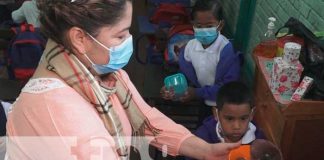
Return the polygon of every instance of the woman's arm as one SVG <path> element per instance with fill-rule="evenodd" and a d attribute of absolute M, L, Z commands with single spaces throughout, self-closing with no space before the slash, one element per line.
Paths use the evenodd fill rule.
<path fill-rule="evenodd" d="M 217 159 L 218 160 L 227 160 L 228 158 L 228 153 L 233 149 L 239 147 L 240 143 L 241 142 L 235 143 L 222 143 L 210 144 L 197 137 L 193 136 L 192 136 L 183 141 L 181 145 L 179 150 L 179 154 L 182 155 L 196 159 L 201 160 L 213 160 Z"/>

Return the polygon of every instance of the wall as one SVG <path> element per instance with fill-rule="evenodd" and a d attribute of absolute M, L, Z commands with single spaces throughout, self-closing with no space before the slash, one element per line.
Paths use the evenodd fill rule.
<path fill-rule="evenodd" d="M 224 34 L 229 38 L 233 38 L 233 36 L 236 30 L 237 19 L 238 17 L 240 6 L 240 0 L 221 0 L 221 1 L 223 5 L 224 17 L 225 21 Z"/>

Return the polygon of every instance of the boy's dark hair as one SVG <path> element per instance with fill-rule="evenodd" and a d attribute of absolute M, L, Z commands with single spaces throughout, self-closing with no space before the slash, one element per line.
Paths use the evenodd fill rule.
<path fill-rule="evenodd" d="M 257 139 L 253 141 L 251 145 L 251 160 L 282 160 L 282 154 L 278 147 L 274 145 L 274 144 L 269 141 L 262 139 Z"/>
<path fill-rule="evenodd" d="M 214 17 L 218 20 L 223 20 L 223 10 L 222 5 L 219 0 L 197 0 L 194 6 L 193 5 L 192 14 L 192 19 L 195 19 L 196 13 L 200 11 L 210 11 L 212 12 Z"/>
<path fill-rule="evenodd" d="M 244 83 L 237 81 L 232 81 L 234 82 L 230 82 L 223 85 L 219 90 L 216 98 L 217 106 L 216 108 L 221 111 L 224 105 L 225 104 L 249 104 L 249 105 L 252 109 L 253 103 L 253 99 L 252 94 L 250 90 Z"/>

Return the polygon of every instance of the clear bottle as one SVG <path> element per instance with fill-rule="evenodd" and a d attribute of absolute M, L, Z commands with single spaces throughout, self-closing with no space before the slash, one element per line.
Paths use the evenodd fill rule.
<path fill-rule="evenodd" d="M 255 49 L 256 54 L 264 57 L 271 58 L 275 57 L 277 50 L 277 43 L 275 35 L 275 23 L 273 23 L 277 20 L 273 17 L 270 17 L 268 18 L 269 22 L 267 26 L 267 30 L 263 36 L 262 35 L 261 41 Z"/>

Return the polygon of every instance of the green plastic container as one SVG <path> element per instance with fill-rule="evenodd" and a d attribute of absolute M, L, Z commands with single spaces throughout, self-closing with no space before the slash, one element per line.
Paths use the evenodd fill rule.
<path fill-rule="evenodd" d="M 175 93 L 176 98 L 183 96 L 188 87 L 186 78 L 185 77 L 182 73 L 178 73 L 167 77 L 164 79 L 164 83 L 167 89 L 173 88 L 173 89 Z"/>

